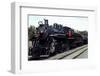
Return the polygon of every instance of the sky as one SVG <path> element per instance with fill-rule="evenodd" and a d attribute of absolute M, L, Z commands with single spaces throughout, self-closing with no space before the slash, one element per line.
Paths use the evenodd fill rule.
<path fill-rule="evenodd" d="M 40 16 L 30 15 L 28 19 L 29 19 L 28 22 L 29 20 L 29 25 L 27 26 L 33 26 L 34 25 L 36 27 L 40 26 L 38 25 L 38 21 L 44 21 L 44 19 L 48 19 L 49 25 L 53 25 L 55 23 L 62 24 L 63 26 L 67 26 L 72 28 L 76 30 L 82 31 L 86 31 L 84 30 L 88 31 L 88 18 L 84 17 L 64 17 L 50 16 Z"/>

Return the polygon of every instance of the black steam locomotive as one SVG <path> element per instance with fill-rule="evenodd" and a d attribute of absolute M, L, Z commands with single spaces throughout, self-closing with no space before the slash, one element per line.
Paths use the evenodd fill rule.
<path fill-rule="evenodd" d="M 87 39 L 85 37 L 85 40 L 81 34 L 74 32 L 74 30 L 66 26 L 64 26 L 60 24 L 54 23 L 53 25 L 49 25 L 48 22 L 48 20 L 44 19 L 44 23 L 40 22 L 39 23 L 39 27 L 36 28 L 36 34 L 32 41 L 31 55 L 33 59 L 34 58 L 48 57 L 54 54 L 57 54 L 62 52 L 67 51 L 71 48 L 83 45 L 84 43 L 84 39 L 85 41 L 85 43 L 87 43 Z"/>

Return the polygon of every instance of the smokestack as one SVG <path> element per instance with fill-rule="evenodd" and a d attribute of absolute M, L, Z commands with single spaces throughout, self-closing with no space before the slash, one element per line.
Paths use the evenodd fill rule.
<path fill-rule="evenodd" d="M 46 19 L 44 19 L 44 24 L 48 26 L 48 20 Z"/>

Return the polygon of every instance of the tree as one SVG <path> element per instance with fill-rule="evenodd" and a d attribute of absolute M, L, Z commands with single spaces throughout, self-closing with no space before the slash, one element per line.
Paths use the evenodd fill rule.
<path fill-rule="evenodd" d="M 36 30 L 35 26 L 31 25 L 28 29 L 28 39 L 32 41 L 32 40 L 35 36 L 36 32 Z"/>

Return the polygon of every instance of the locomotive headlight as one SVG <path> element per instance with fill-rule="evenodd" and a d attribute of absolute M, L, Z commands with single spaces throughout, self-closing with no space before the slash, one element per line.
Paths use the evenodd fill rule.
<path fill-rule="evenodd" d="M 42 29 L 40 32 L 41 33 L 43 33 Z"/>

